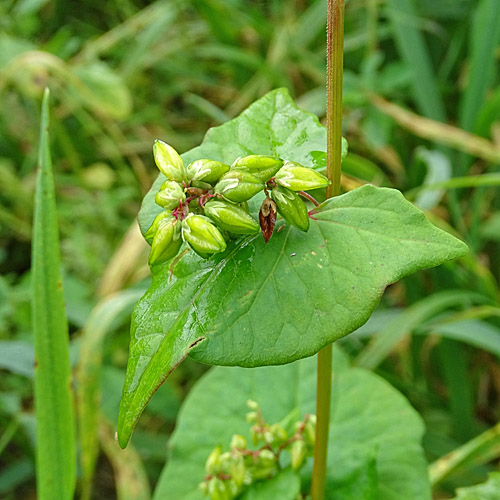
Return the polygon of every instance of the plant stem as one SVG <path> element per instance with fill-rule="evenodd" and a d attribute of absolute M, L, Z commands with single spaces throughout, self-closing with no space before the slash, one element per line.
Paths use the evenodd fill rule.
<path fill-rule="evenodd" d="M 344 26 L 344 0 L 328 0 L 327 43 L 327 177 L 333 182 L 327 189 L 326 197 L 329 198 L 340 194 L 342 139 L 342 93 Z"/>
<path fill-rule="evenodd" d="M 344 0 L 328 0 L 327 33 L 327 176 L 333 183 L 328 187 L 326 193 L 327 199 L 340 194 L 342 138 L 342 85 L 343 63 L 344 19 Z M 311 500 L 324 500 L 330 415 L 332 372 L 332 344 L 329 344 L 318 353 L 316 414 L 317 420 L 311 493 Z"/>

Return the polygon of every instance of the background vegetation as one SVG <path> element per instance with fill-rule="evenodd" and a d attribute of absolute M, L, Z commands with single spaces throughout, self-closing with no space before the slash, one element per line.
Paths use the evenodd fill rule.
<path fill-rule="evenodd" d="M 128 322 L 133 305 L 148 285 L 147 248 L 134 222 L 142 198 L 157 174 L 151 155 L 152 140 L 161 138 L 182 152 L 198 144 L 209 127 L 229 120 L 270 89 L 285 85 L 302 108 L 325 117 L 325 41 L 326 5 L 324 1 L 173 0 L 150 3 L 130 0 L 73 4 L 59 0 L 1 0 L 0 11 L 0 499 L 34 499 L 33 343 L 30 314 L 30 246 L 40 103 L 44 86 L 52 91 L 51 137 L 62 252 L 64 290 L 71 335 L 71 349 L 80 427 L 95 415 L 99 436 L 81 432 L 78 491 L 85 496 L 102 499 L 147 499 L 165 463 L 166 447 L 182 399 L 206 368 L 187 359 L 151 401 L 125 455 L 114 445 L 113 436 L 128 350 Z M 371 322 L 341 342 L 356 364 L 375 370 L 406 395 L 428 424 L 423 446 L 431 463 L 498 423 L 500 406 L 500 323 L 499 319 L 500 239 L 500 90 L 499 84 L 500 4 L 497 0 L 351 0 L 346 2 L 344 129 L 351 151 L 344 163 L 343 188 L 347 190 L 366 182 L 397 188 L 424 210 L 432 221 L 463 238 L 471 248 L 469 256 L 440 268 L 421 272 L 389 288 Z M 462 459 L 430 465 L 437 498 L 448 498 L 455 487 L 481 482 L 500 456 L 500 439 L 493 430 L 459 454 Z M 101 450 L 92 482 L 93 450 L 99 444 Z M 444 463 L 449 476 L 440 472 Z"/>

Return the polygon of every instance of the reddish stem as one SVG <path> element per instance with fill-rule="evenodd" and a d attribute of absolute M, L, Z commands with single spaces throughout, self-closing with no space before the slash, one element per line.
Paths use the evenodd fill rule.
<path fill-rule="evenodd" d="M 298 191 L 298 194 L 305 198 L 314 204 L 316 207 L 319 206 L 319 202 L 311 195 L 308 193 L 304 191 Z"/>

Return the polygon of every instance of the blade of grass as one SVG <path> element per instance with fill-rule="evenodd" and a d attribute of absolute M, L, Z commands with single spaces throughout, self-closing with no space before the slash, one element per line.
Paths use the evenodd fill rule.
<path fill-rule="evenodd" d="M 475 417 L 475 408 L 472 381 L 470 375 L 470 357 L 465 346 L 455 341 L 447 339 L 443 339 L 438 347 L 438 352 L 440 363 L 440 370 L 447 389 L 447 398 L 450 412 L 452 419 L 452 427 L 456 438 L 460 441 L 464 441 L 471 438 L 477 430 L 477 423 Z"/>
<path fill-rule="evenodd" d="M 37 422 L 37 446 L 36 453 L 37 475 L 37 499 L 42 500 L 69 500 L 73 498 L 76 466 L 75 459 L 75 434 L 73 400 L 68 344 L 68 327 L 65 309 L 60 270 L 59 239 L 48 130 L 49 120 L 49 92 L 46 88 L 43 99 L 38 171 L 35 199 L 32 257 L 33 289 L 33 327 L 35 338 L 35 407 Z"/>
<path fill-rule="evenodd" d="M 437 77 L 434 70 L 428 48 L 422 35 L 415 23 L 417 16 L 414 0 L 387 0 L 387 13 L 393 29 L 395 41 L 403 60 L 413 69 L 412 76 L 412 91 L 417 108 L 424 116 L 440 122 L 446 122 L 446 113 L 444 103 L 440 93 Z M 450 213 L 455 225 L 461 229 L 466 229 L 456 193 L 451 193 L 448 199 Z M 442 153 L 449 153 L 443 149 Z"/>
<path fill-rule="evenodd" d="M 468 131 L 474 131 L 477 116 L 482 107 L 488 89 L 492 83 L 495 75 L 497 65 L 495 64 L 497 47 L 500 42 L 500 2 L 496 0 L 483 0 L 477 5 L 472 25 L 472 32 L 470 42 L 470 64 L 467 82 L 459 109 L 459 118 L 461 127 Z"/>
<path fill-rule="evenodd" d="M 379 366 L 382 362 L 402 339 L 420 325 L 443 311 L 453 307 L 462 306 L 467 306 L 474 302 L 484 302 L 484 298 L 478 294 L 466 291 L 453 290 L 437 293 L 430 297 L 423 299 L 406 309 L 402 314 L 392 321 L 372 339 L 365 349 L 358 355 L 355 361 L 356 365 L 372 370 Z"/>
<path fill-rule="evenodd" d="M 468 466 L 487 463 L 500 456 L 500 423 L 481 434 L 455 450 L 434 462 L 429 467 L 429 475 L 431 483 L 434 486 L 438 484 L 453 473 Z"/>
<path fill-rule="evenodd" d="M 404 108 L 388 101 L 375 94 L 370 94 L 370 99 L 372 103 L 378 109 L 395 120 L 400 125 L 419 137 L 474 155 L 488 162 L 496 163 L 500 163 L 500 147 L 488 140 L 442 122 L 423 117 Z"/>
<path fill-rule="evenodd" d="M 387 0 L 387 13 L 392 26 L 396 43 L 403 60 L 412 68 L 412 89 L 417 109 L 424 115 L 438 121 L 446 121 L 445 109 L 435 74 L 425 41 L 414 21 L 417 17 L 413 0 Z"/>
<path fill-rule="evenodd" d="M 493 81 L 497 70 L 496 57 L 496 52 L 500 39 L 500 3 L 496 0 L 482 0 L 477 6 L 473 19 L 470 42 L 470 54 L 467 83 L 459 107 L 459 123 L 464 130 L 472 132 L 476 130 L 476 124 L 484 103 L 487 92 Z M 485 191 L 479 188 L 474 194 L 470 204 L 471 212 L 469 227 L 469 240 L 472 247 L 476 249 L 479 245 L 479 230 Z M 471 163 L 471 157 L 461 154 L 457 167 L 459 175 L 465 175 Z"/>

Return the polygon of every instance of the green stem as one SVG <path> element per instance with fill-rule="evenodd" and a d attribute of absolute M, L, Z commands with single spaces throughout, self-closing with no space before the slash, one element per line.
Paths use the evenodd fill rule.
<path fill-rule="evenodd" d="M 327 176 L 333 182 L 327 189 L 326 193 L 327 199 L 340 194 L 342 139 L 342 85 L 343 63 L 344 23 L 344 0 L 328 0 L 327 41 Z M 316 414 L 317 418 L 316 437 L 311 493 L 311 500 L 323 500 L 325 486 L 331 398 L 332 366 L 332 344 L 329 344 L 318 353 L 317 384 Z"/>
<path fill-rule="evenodd" d="M 324 496 L 326 473 L 328 444 L 330 415 L 331 390 L 332 372 L 332 344 L 329 344 L 318 352 L 317 381 L 317 389 L 316 412 L 317 419 L 316 428 L 316 438 L 314 452 L 314 460 L 311 491 L 311 500 L 323 500 Z"/>

